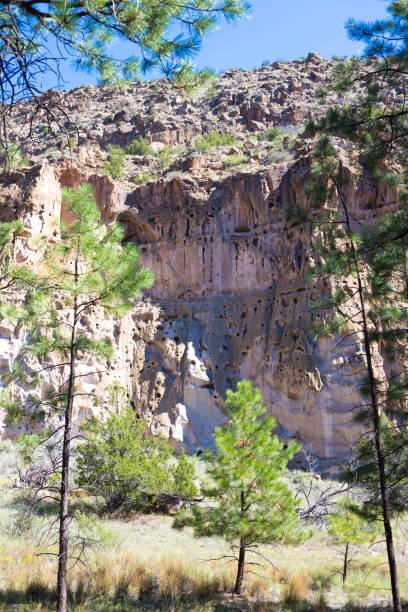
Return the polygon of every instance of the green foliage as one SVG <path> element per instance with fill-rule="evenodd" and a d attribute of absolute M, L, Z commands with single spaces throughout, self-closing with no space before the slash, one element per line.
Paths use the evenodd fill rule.
<path fill-rule="evenodd" d="M 211 78 L 213 79 L 210 79 L 210 86 L 207 90 L 206 93 L 206 97 L 209 99 L 217 98 L 216 97 L 218 94 L 217 82 L 215 78 Z"/>
<path fill-rule="evenodd" d="M 387 483 L 390 511 L 395 516 L 403 514 L 406 510 L 408 502 L 408 431 L 405 423 L 401 422 L 399 426 L 384 414 L 381 418 L 381 438 L 385 459 L 385 470 Z M 378 472 L 375 442 L 371 435 L 364 435 L 357 444 L 353 458 L 347 467 L 345 478 L 349 483 L 354 482 L 364 490 L 366 495 L 362 506 L 359 510 L 360 515 L 366 520 L 374 523 L 381 520 L 382 509 L 379 494 Z"/>
<path fill-rule="evenodd" d="M 223 162 L 225 167 L 236 166 L 244 165 L 247 161 L 247 157 L 243 155 L 238 155 L 232 154 L 225 158 Z"/>
<path fill-rule="evenodd" d="M 34 453 L 41 441 L 43 437 L 41 434 L 21 434 L 17 439 L 17 450 L 24 463 L 28 464 L 32 461 Z"/>
<path fill-rule="evenodd" d="M 292 160 L 293 160 L 293 154 L 286 150 L 282 150 L 284 151 L 271 151 L 268 156 L 270 162 L 275 163 L 281 163 L 288 162 Z"/>
<path fill-rule="evenodd" d="M 116 383 L 107 389 L 105 397 L 99 404 L 109 415 L 105 421 L 94 417 L 81 427 L 88 440 L 76 448 L 77 464 L 77 485 L 85 488 L 93 495 L 103 496 L 107 510 L 118 510 L 129 511 L 151 509 L 162 495 L 177 495 L 188 501 L 199 493 L 194 483 L 195 471 L 193 464 L 182 452 L 173 470 L 170 459 L 175 453 L 164 438 L 148 436 L 146 423 L 137 418 L 133 408 L 129 404 L 125 391 Z"/>
<path fill-rule="evenodd" d="M 207 151 L 218 146 L 233 145 L 237 143 L 237 139 L 235 135 L 228 133 L 223 133 L 215 131 L 210 131 L 208 135 L 206 136 L 197 137 L 195 143 L 195 149 L 201 151 Z"/>
<path fill-rule="evenodd" d="M 175 78 L 177 85 L 191 86 L 209 74 L 207 69 L 196 74 L 190 60 L 199 50 L 201 41 L 214 27 L 221 18 L 234 21 L 246 15 L 249 7 L 245 0 L 193 0 L 187 4 L 166 1 L 158 3 L 147 0 L 126 0 L 117 6 L 94 0 L 63 3 L 51 0 L 44 6 L 38 2 L 28 5 L 15 2 L 0 10 L 0 28 L 5 33 L 0 42 L 0 56 L 6 57 L 3 94 L 5 102 L 13 96 L 18 98 L 29 91 L 31 96 L 41 92 L 41 79 L 44 72 L 57 72 L 59 63 L 63 58 L 58 52 L 49 53 L 49 44 L 57 49 L 59 44 L 64 46 L 64 59 L 69 56 L 77 69 L 87 72 L 97 72 L 102 84 L 133 80 L 143 73 L 156 69 L 161 70 L 167 78 Z M 130 55 L 124 59 L 114 56 L 111 52 L 113 42 L 121 39 L 130 43 Z"/>
<path fill-rule="evenodd" d="M 125 147 L 125 153 L 131 155 L 137 155 L 141 156 L 148 155 L 153 155 L 155 154 L 153 149 L 149 143 L 147 139 L 141 137 L 135 140 L 134 140 L 132 144 Z"/>
<path fill-rule="evenodd" d="M 275 127 L 268 128 L 265 132 L 261 132 L 257 134 L 258 141 L 259 140 L 266 140 L 270 142 L 274 142 L 279 136 L 282 136 L 282 132 L 280 128 L 275 126 Z"/>
<path fill-rule="evenodd" d="M 2 159 L 3 166 L 6 170 L 17 169 L 25 166 L 29 166 L 30 162 L 27 158 L 22 156 L 21 149 L 19 145 L 15 143 L 11 142 L 7 142 L 4 144 L 0 144 L 0 159 Z"/>
<path fill-rule="evenodd" d="M 36 275 L 22 265 L 18 268 L 20 286 L 27 291 L 26 301 L 15 315 L 29 332 L 28 341 L 15 362 L 8 379 L 10 385 L 3 394 L 2 401 L 8 413 L 8 418 L 14 422 L 25 413 L 32 418 L 41 418 L 48 410 L 65 410 L 68 391 L 63 387 L 54 391 L 41 382 L 45 374 L 52 368 L 51 355 L 58 356 L 63 367 L 68 367 L 70 354 L 73 348 L 72 327 L 75 322 L 76 331 L 74 343 L 73 360 L 80 361 L 92 355 L 98 360 L 109 360 L 114 351 L 109 339 L 94 338 L 91 331 L 79 325 L 80 319 L 96 306 L 115 316 L 120 317 L 130 310 L 143 288 L 151 285 L 153 278 L 149 270 L 141 269 L 138 262 L 139 254 L 137 247 L 131 243 L 123 244 L 123 230 L 118 222 L 106 227 L 100 217 L 100 212 L 94 200 L 91 186 L 83 183 L 76 190 L 64 189 L 63 196 L 65 205 L 73 221 L 68 225 L 61 223 L 61 240 L 49 244 L 44 241 L 40 248 L 44 249 L 41 272 Z M 26 406 L 21 406 L 14 398 L 13 388 L 15 384 L 31 385 L 32 393 Z M 46 365 L 45 371 L 39 366 L 28 367 L 28 362 L 35 364 L 38 360 Z"/>
<path fill-rule="evenodd" d="M 229 422 L 215 430 L 216 452 L 207 451 L 205 456 L 209 463 L 208 472 L 213 484 L 202 487 L 202 494 L 216 503 L 209 505 L 197 505 L 192 507 L 190 512 L 182 512 L 175 518 L 174 528 L 193 527 L 195 535 L 200 537 L 217 535 L 223 537 L 233 546 L 239 541 L 249 547 L 255 547 L 262 544 L 299 540 L 301 536 L 298 527 L 298 518 L 295 510 L 296 500 L 282 479 L 289 461 L 298 450 L 298 446 L 293 442 L 285 449 L 277 436 L 270 434 L 277 424 L 271 415 L 265 415 L 261 393 L 248 381 L 240 381 L 237 386 L 237 392 L 228 390 L 225 411 Z"/>
<path fill-rule="evenodd" d="M 93 417 L 82 429 L 86 429 L 89 440 L 76 448 L 77 466 L 77 475 L 76 479 L 78 486 L 86 488 L 91 494 L 102 496 L 109 511 L 121 509 L 126 511 L 150 508 L 159 494 L 173 492 L 173 483 L 168 465 L 172 450 L 162 438 L 145 437 L 146 425 L 143 421 L 137 419 L 133 409 L 129 406 L 124 406 L 120 412 L 111 413 L 105 422 Z"/>
<path fill-rule="evenodd" d="M 155 181 L 159 179 L 158 174 L 145 171 L 138 175 L 133 177 L 133 181 L 138 185 L 140 185 L 150 181 Z"/>
<path fill-rule="evenodd" d="M 334 544 L 353 544 L 358 545 L 375 541 L 378 535 L 378 531 L 375 525 L 366 521 L 356 509 L 355 503 L 351 499 L 346 497 L 339 501 L 336 506 L 336 510 L 329 515 L 328 522 L 328 532 Z"/>
<path fill-rule="evenodd" d="M 105 171 L 114 179 L 119 179 L 123 177 L 124 173 L 124 169 L 125 153 L 120 147 L 111 145 L 108 148 L 109 153 L 108 160 L 104 162 L 103 166 Z"/>
<path fill-rule="evenodd" d="M 195 477 L 195 468 L 191 461 L 185 455 L 183 448 L 178 459 L 178 462 L 174 472 L 174 487 L 176 492 L 186 500 L 190 500 L 198 495 L 198 491 L 197 487 L 193 481 Z"/>
<path fill-rule="evenodd" d="M 346 581 L 347 575 L 354 558 L 353 548 L 357 550 L 361 544 L 374 542 L 377 538 L 378 534 L 377 524 L 367 522 L 361 515 L 360 508 L 350 498 L 346 497 L 338 501 L 336 510 L 329 515 L 328 524 L 328 532 L 331 537 L 334 544 L 339 545 L 345 545 L 343 556 L 342 570 L 343 584 Z"/>

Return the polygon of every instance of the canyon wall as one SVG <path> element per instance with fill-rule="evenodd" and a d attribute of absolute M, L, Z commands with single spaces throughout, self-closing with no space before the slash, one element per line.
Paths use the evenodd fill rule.
<path fill-rule="evenodd" d="M 194 453 L 212 444 L 213 429 L 226 420 L 222 410 L 226 391 L 242 378 L 249 378 L 261 389 L 267 409 L 275 416 L 281 439 L 298 439 L 319 461 L 320 470 L 328 474 L 347 458 L 360 432 L 353 418 L 353 408 L 361 402 L 357 389 L 357 374 L 365 360 L 360 340 L 354 335 L 316 341 L 312 331 L 313 323 L 328 314 L 311 312 L 310 301 L 329 289 L 320 284 L 308 285 L 304 279 L 305 270 L 313 261 L 311 247 L 317 236 L 310 226 L 293 226 L 283 214 L 288 203 L 308 209 L 311 205 L 304 188 L 310 174 L 310 144 L 302 137 L 301 123 L 314 114 L 314 87 L 328 78 L 330 64 L 312 53 L 304 71 L 300 62 L 292 63 L 282 75 L 282 66 L 251 72 L 246 80 L 240 74 L 228 73 L 219 80 L 217 104 L 204 92 L 196 101 L 184 101 L 164 84 L 156 110 L 140 104 L 157 95 L 145 84 L 107 95 L 103 90 L 94 98 L 94 123 L 87 126 L 88 145 L 81 148 L 75 159 L 51 159 L 39 138 L 26 149 L 33 159 L 32 167 L 4 174 L 0 180 L 0 220 L 23 219 L 25 233 L 13 244 L 16 261 L 36 262 L 35 237 L 42 235 L 55 241 L 55 221 L 65 216 L 61 203 L 61 188 L 89 180 L 106 224 L 117 218 L 125 225 L 126 238 L 139 244 L 142 262 L 153 269 L 156 282 L 140 304 L 120 322 L 96 313 L 83 323 L 97 335 L 110 338 L 118 348 L 109 371 L 95 375 L 95 362 L 82 365 L 83 389 L 97 394 L 116 378 L 125 387 L 138 414 L 146 419 L 153 433 L 161 432 Z M 396 193 L 365 178 L 355 178 L 355 169 L 350 169 L 350 183 L 346 194 L 355 224 L 372 221 L 377 215 L 398 205 Z M 114 181 L 106 173 L 104 142 L 127 143 L 138 134 L 152 143 L 149 155 L 126 157 L 124 178 Z M 3 322 L 0 332 L 0 367 L 5 371 L 17 356 L 24 332 Z M 238 143 L 203 151 L 194 146 L 194 136 L 215 129 L 232 131 Z M 263 131 L 276 124 L 281 127 L 280 149 L 264 140 Z M 77 423 L 96 411 L 91 401 L 85 400 L 76 405 Z M 162 159 L 163 145 L 176 143 L 185 147 L 165 165 Z M 72 110 L 81 114 L 81 104 L 87 90 L 72 94 Z M 379 376 L 388 367 L 379 351 L 374 357 Z M 344 279 L 343 285 L 353 289 L 353 279 Z M 160 111 L 163 100 L 173 114 Z M 119 117 L 111 109 L 117 104 Z"/>

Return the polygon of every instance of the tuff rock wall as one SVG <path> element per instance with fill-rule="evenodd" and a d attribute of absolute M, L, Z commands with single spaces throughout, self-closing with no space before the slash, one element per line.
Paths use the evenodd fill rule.
<path fill-rule="evenodd" d="M 311 313 L 310 302 L 328 288 L 319 284 L 307 285 L 303 274 L 312 261 L 311 245 L 317 236 L 310 227 L 295 227 L 285 219 L 284 206 L 291 203 L 308 209 L 311 205 L 304 188 L 310 174 L 310 145 L 302 135 L 302 121 L 323 110 L 315 105 L 314 88 L 330 78 L 331 64 L 312 53 L 305 64 L 294 62 L 283 71 L 281 65 L 243 74 L 227 73 L 218 81 L 216 102 L 203 91 L 196 100 L 183 100 L 165 84 L 161 93 L 146 84 L 112 92 L 90 88 L 71 93 L 71 113 L 84 116 L 80 123 L 87 139 L 75 157 L 54 159 L 39 137 L 24 150 L 31 158 L 31 168 L 5 173 L 0 177 L 0 220 L 23 219 L 25 233 L 12 245 L 15 260 L 37 264 L 36 237 L 58 240 L 55 223 L 66 214 L 61 205 L 61 188 L 89 180 L 106 224 L 117 218 L 125 225 L 127 239 L 138 243 L 143 264 L 153 268 L 156 282 L 142 303 L 120 322 L 97 313 L 82 323 L 101 337 L 110 337 L 117 349 L 110 371 L 98 373 L 97 363 L 82 364 L 81 383 L 86 391 L 98 394 L 116 378 L 126 388 L 138 414 L 145 418 L 154 433 L 161 432 L 193 452 L 211 444 L 213 429 L 224 421 L 223 406 L 226 389 L 245 376 L 261 388 L 267 408 L 276 418 L 282 439 L 298 438 L 318 458 L 322 472 L 329 472 L 347 457 L 359 431 L 353 419 L 353 408 L 361 401 L 356 389 L 357 374 L 365 358 L 360 341 L 354 336 L 316 341 L 311 330 L 314 319 L 328 315 Z M 356 168 L 351 168 L 347 199 L 355 224 L 372 221 L 376 216 L 398 205 L 396 193 L 367 179 L 356 179 Z M 124 179 L 113 181 L 104 168 L 104 141 L 118 143 L 139 135 L 151 142 L 151 154 L 126 157 Z M 4 371 L 14 362 L 25 333 L 3 322 L 0 327 L 0 368 Z M 216 128 L 220 131 L 230 130 L 239 140 L 236 146 L 219 147 L 210 151 L 196 151 L 193 136 Z M 279 124 L 283 133 L 279 148 L 263 139 L 264 129 Z M 80 400 L 76 407 L 77 424 L 96 410 L 90 400 Z M 163 162 L 160 152 L 174 141 L 185 148 Z M 378 350 L 375 359 L 378 377 L 391 368 Z M 59 384 L 65 372 L 58 373 L 50 383 Z M 353 278 L 341 282 L 352 291 Z M 30 390 L 21 389 L 22 401 Z M 24 118 L 25 106 L 17 111 Z M 86 112 L 86 100 L 93 102 Z"/>

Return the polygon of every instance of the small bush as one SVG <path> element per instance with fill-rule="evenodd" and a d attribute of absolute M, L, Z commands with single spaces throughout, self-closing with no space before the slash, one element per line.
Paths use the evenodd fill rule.
<path fill-rule="evenodd" d="M 29 161 L 26 157 L 22 157 L 21 149 L 19 145 L 15 143 L 9 142 L 4 145 L 0 145 L 0 160 L 4 167 L 8 170 L 13 169 L 17 169 L 21 167 L 25 167 L 30 165 Z"/>
<path fill-rule="evenodd" d="M 195 144 L 195 149 L 201 151 L 206 151 L 212 148 L 220 146 L 231 145 L 235 144 L 238 141 L 235 135 L 228 133 L 223 133 L 215 131 L 211 131 L 207 136 L 197 137 Z"/>
<path fill-rule="evenodd" d="M 269 155 L 269 161 L 273 163 L 281 163 L 290 161 L 293 159 L 293 155 L 288 151 L 284 150 L 283 151 L 277 150 L 279 151 L 272 151 Z"/>
<path fill-rule="evenodd" d="M 125 147 L 125 152 L 130 155 L 137 155 L 141 156 L 146 155 L 154 155 L 155 153 L 153 149 L 147 139 L 143 138 L 139 138 L 134 140 L 132 144 Z"/>
<path fill-rule="evenodd" d="M 231 166 L 235 166 L 243 164 L 247 161 L 247 157 L 240 155 L 229 155 L 224 161 L 224 166 L 228 167 Z"/>
<path fill-rule="evenodd" d="M 104 162 L 103 167 L 106 172 L 114 179 L 118 179 L 123 177 L 124 173 L 124 167 L 125 153 L 120 147 L 111 145 L 108 147 L 109 155 L 108 160 Z"/>
<path fill-rule="evenodd" d="M 133 178 L 134 183 L 135 181 L 135 184 L 140 185 L 150 181 L 155 181 L 159 178 L 157 173 L 144 172 L 134 177 Z"/>
<path fill-rule="evenodd" d="M 261 132 L 257 134 L 258 141 L 259 140 L 266 140 L 270 142 L 272 142 L 276 141 L 279 136 L 282 136 L 282 132 L 280 128 L 278 127 L 270 127 L 272 128 L 268 128 L 265 132 Z"/>
<path fill-rule="evenodd" d="M 283 589 L 282 596 L 284 603 L 299 603 L 305 600 L 308 596 L 311 583 L 311 579 L 310 575 L 303 573 L 297 573 L 299 574 L 294 574 L 288 577 L 286 582 L 284 584 Z"/>

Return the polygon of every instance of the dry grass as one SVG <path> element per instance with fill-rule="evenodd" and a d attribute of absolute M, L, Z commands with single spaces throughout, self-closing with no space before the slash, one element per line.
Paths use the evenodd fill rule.
<path fill-rule="evenodd" d="M 310 574 L 304 572 L 291 575 L 285 580 L 282 591 L 282 596 L 283 602 L 288 604 L 297 603 L 307 600 L 310 592 L 310 588 L 312 580 Z"/>
<path fill-rule="evenodd" d="M 103 612 L 134 609 L 136 604 L 162 609 L 213 611 L 220 606 L 236 603 L 232 596 L 236 567 L 234 563 L 224 565 L 220 562 L 200 562 L 230 553 L 228 544 L 220 538 L 194 538 L 190 528 L 178 533 L 171 526 L 173 518 L 157 515 L 131 517 L 126 520 L 98 518 L 92 511 L 92 499 L 85 504 L 81 498 L 73 500 L 88 521 L 86 535 L 99 544 L 87 551 L 86 568 L 77 563 L 69 572 L 69 591 L 72 610 Z M 369 549 L 363 545 L 349 574 L 345 590 L 342 585 L 340 550 L 330 544 L 325 530 L 321 529 L 307 542 L 298 546 L 262 547 L 261 552 L 274 566 L 270 565 L 257 556 L 248 555 L 248 562 L 260 562 L 261 566 L 247 566 L 261 577 L 246 572 L 242 610 L 255 611 L 278 609 L 311 609 L 323 612 L 327 608 L 344 609 L 351 600 L 356 609 L 361 604 L 375 611 L 389 602 L 389 577 L 384 544 L 379 543 Z M 56 564 L 55 556 L 36 556 L 36 552 L 45 550 L 44 544 L 38 545 L 36 536 L 54 518 L 50 515 L 35 519 L 33 531 L 17 536 L 11 527 L 17 516 L 11 491 L 4 487 L 0 504 L 0 611 L 20 606 L 20 610 L 39 609 L 43 612 L 54 609 Z M 6 480 L 12 467 L 9 449 L 0 447 L 0 472 Z M 408 599 L 408 565 L 401 562 L 399 567 L 402 597 Z M 400 559 L 406 545 L 405 531 L 400 533 L 397 543 L 397 553 Z M 55 553 L 57 549 L 50 547 L 47 552 Z"/>

